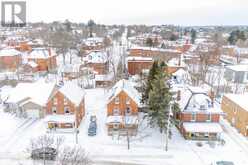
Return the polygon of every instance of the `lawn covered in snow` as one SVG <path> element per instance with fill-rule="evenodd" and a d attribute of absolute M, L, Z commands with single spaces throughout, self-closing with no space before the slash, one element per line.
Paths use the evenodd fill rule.
<path fill-rule="evenodd" d="M 132 137 L 130 141 L 130 150 L 127 149 L 127 142 L 126 137 L 108 136 L 107 133 L 107 128 L 105 124 L 106 120 L 106 116 L 107 90 L 100 88 L 94 89 L 87 89 L 85 101 L 86 105 L 86 114 L 79 128 L 79 145 L 83 146 L 89 154 L 95 164 L 110 164 L 114 162 L 118 162 L 134 164 L 167 165 L 208 165 L 217 160 L 233 160 L 238 165 L 248 165 L 247 152 L 242 146 L 238 145 L 239 141 L 235 141 L 229 134 L 229 132 L 224 130 L 223 136 L 227 143 L 223 146 L 217 143 L 214 145 L 207 142 L 202 142 L 203 146 L 199 147 L 196 145 L 197 141 L 186 141 L 181 135 L 176 128 L 173 128 L 173 133 L 172 138 L 169 142 L 169 150 L 167 153 L 164 149 L 164 140 L 163 138 L 157 129 L 151 128 L 147 125 L 145 120 L 142 121 L 142 116 L 140 119 L 141 123 L 137 137 Z M 15 115 L 4 112 L 1 107 L 0 114 L 0 146 L 0 164 L 17 165 L 20 163 L 27 165 L 32 164 L 32 161 L 28 160 L 28 156 L 26 150 L 29 145 L 30 139 L 38 136 L 47 133 L 44 121 L 43 119 L 39 120 L 33 119 L 22 119 L 15 117 Z M 92 114 L 97 115 L 97 135 L 92 137 L 87 136 L 87 131 L 89 123 L 89 119 Z M 72 132 L 67 133 L 57 132 L 48 133 L 53 136 L 65 136 L 65 145 L 75 145 L 75 134 Z"/>

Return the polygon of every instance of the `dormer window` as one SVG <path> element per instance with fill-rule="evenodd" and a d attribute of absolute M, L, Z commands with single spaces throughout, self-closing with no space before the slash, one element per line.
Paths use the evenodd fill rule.
<path fill-rule="evenodd" d="M 53 100 L 53 104 L 56 105 L 57 105 L 57 100 L 56 96 Z"/>
<path fill-rule="evenodd" d="M 129 105 L 130 103 L 130 98 L 127 98 L 126 100 L 126 104 Z"/>
<path fill-rule="evenodd" d="M 206 105 L 200 105 L 200 110 L 206 110 L 206 108 L 207 110 Z"/>
<path fill-rule="evenodd" d="M 211 120 L 211 114 L 207 114 L 207 120 L 206 121 L 210 122 Z"/>
<path fill-rule="evenodd" d="M 70 114 L 70 108 L 68 107 L 64 107 L 64 113 L 66 114 Z"/>
<path fill-rule="evenodd" d="M 67 105 L 68 103 L 67 99 L 65 97 L 64 99 L 64 105 Z"/>
<path fill-rule="evenodd" d="M 117 97 L 119 96 L 115 97 L 115 104 L 119 104 L 119 97 Z"/>
<path fill-rule="evenodd" d="M 191 121 L 196 121 L 196 113 L 192 113 L 191 117 Z"/>

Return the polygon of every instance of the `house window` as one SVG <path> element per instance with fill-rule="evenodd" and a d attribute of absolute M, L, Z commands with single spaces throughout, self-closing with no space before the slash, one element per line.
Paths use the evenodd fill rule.
<path fill-rule="evenodd" d="M 130 115 L 131 113 L 131 109 L 132 108 L 128 107 L 126 109 L 126 115 Z"/>
<path fill-rule="evenodd" d="M 56 105 L 57 105 L 57 100 L 56 96 L 53 100 L 53 104 Z"/>
<path fill-rule="evenodd" d="M 196 113 L 192 113 L 191 116 L 191 121 L 196 121 Z"/>
<path fill-rule="evenodd" d="M 115 104 L 119 104 L 119 97 L 116 97 L 115 100 Z"/>
<path fill-rule="evenodd" d="M 56 114 L 57 112 L 57 108 L 56 107 L 52 107 L 52 113 Z"/>
<path fill-rule="evenodd" d="M 127 98 L 126 100 L 126 104 L 129 105 L 130 103 L 130 98 Z"/>
<path fill-rule="evenodd" d="M 116 109 L 116 107 L 113 111 L 113 115 L 116 116 L 120 115 L 119 114 L 119 109 Z"/>
<path fill-rule="evenodd" d="M 211 114 L 207 114 L 207 120 L 205 120 L 210 122 L 211 120 Z"/>
<path fill-rule="evenodd" d="M 113 129 L 119 129 L 119 124 L 113 124 Z"/>
<path fill-rule="evenodd" d="M 237 113 L 237 109 L 238 108 L 234 107 L 233 112 L 235 115 Z"/>
<path fill-rule="evenodd" d="M 67 105 L 68 103 L 67 99 L 65 97 L 64 99 L 64 105 Z"/>
<path fill-rule="evenodd" d="M 69 107 L 64 107 L 64 113 L 66 114 L 70 114 L 70 110 Z"/>

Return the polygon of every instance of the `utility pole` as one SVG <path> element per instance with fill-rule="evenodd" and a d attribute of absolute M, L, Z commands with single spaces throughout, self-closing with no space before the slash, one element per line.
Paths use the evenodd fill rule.
<path fill-rule="evenodd" d="M 75 136 L 76 144 L 78 144 L 78 126 L 77 119 L 77 115 L 79 108 L 80 107 L 76 108 L 75 119 Z"/>
<path fill-rule="evenodd" d="M 171 103 L 169 103 L 169 112 L 168 116 L 169 114 L 167 124 L 166 136 L 166 140 L 165 138 L 166 141 L 165 142 L 165 150 L 168 151 L 168 147 L 169 135 L 170 121 L 171 107 Z"/>

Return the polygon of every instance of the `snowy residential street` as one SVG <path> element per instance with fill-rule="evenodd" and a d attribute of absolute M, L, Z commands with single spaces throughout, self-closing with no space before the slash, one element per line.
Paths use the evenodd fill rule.
<path fill-rule="evenodd" d="M 131 138 L 130 150 L 127 150 L 127 144 L 125 136 L 119 139 L 115 137 L 108 136 L 105 123 L 106 119 L 106 109 L 107 91 L 100 88 L 95 89 L 86 89 L 86 117 L 80 126 L 79 139 L 79 144 L 84 147 L 90 156 L 94 158 L 95 164 L 121 163 L 126 164 L 140 164 L 183 165 L 188 161 L 192 165 L 209 165 L 212 161 L 222 159 L 235 161 L 239 165 L 248 165 L 247 151 L 244 145 L 246 142 L 244 138 L 238 141 L 233 139 L 233 133 L 230 127 L 224 127 L 227 131 L 223 134 L 227 143 L 223 146 L 219 145 L 217 142 L 215 146 L 211 146 L 204 141 L 202 147 L 196 146 L 196 141 L 186 141 L 181 135 L 176 128 L 173 128 L 173 136 L 169 143 L 169 152 L 164 151 L 163 146 L 162 138 L 160 133 L 143 125 L 142 132 L 136 137 Z M 30 139 L 40 135 L 46 133 L 46 129 L 42 119 L 41 120 L 25 119 L 19 119 L 8 113 L 1 112 L 1 122 L 5 123 L 0 126 L 1 133 L 0 146 L 0 164 L 7 162 L 11 165 L 15 165 L 24 162 L 28 164 L 29 161 L 25 160 L 28 156 L 25 151 L 28 147 Z M 88 137 L 87 132 L 89 117 L 94 113 L 97 117 L 97 125 L 98 123 L 97 135 L 93 137 Z M 55 136 L 64 136 L 66 140 L 65 145 L 75 145 L 75 133 L 49 133 Z M 15 161 L 8 162 L 8 159 L 15 159 Z"/>

